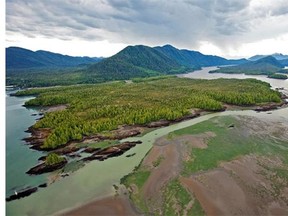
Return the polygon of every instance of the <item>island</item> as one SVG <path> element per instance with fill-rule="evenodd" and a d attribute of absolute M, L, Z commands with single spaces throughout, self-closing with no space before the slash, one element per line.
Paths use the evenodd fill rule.
<path fill-rule="evenodd" d="M 39 164 L 32 168 L 29 173 L 34 175 L 49 172 L 59 173 L 59 178 L 70 178 L 74 175 L 71 166 L 80 169 L 88 163 L 107 163 L 103 160 L 118 160 L 111 158 L 120 156 L 119 160 L 134 160 L 140 153 L 136 148 L 140 149 L 147 144 L 142 138 L 146 133 L 153 134 L 154 130 L 191 119 L 201 117 L 207 114 L 229 110 L 248 110 L 263 111 L 285 107 L 287 103 L 281 89 L 273 90 L 269 84 L 255 79 L 232 79 L 200 80 L 168 76 L 155 78 L 146 78 L 127 81 L 117 81 L 99 84 L 28 89 L 17 93 L 17 97 L 32 95 L 36 97 L 25 103 L 25 107 L 38 107 L 43 114 L 39 120 L 27 130 L 32 136 L 25 139 L 32 149 L 47 152 L 47 156 L 39 157 Z M 175 131 L 157 140 L 139 165 L 137 164 L 133 172 L 122 178 L 120 186 L 116 184 L 115 189 L 118 196 L 107 198 L 110 207 L 115 210 L 121 204 L 130 213 L 133 209 L 137 212 L 149 214 L 153 212 L 158 214 L 176 212 L 180 215 L 193 212 L 203 213 L 207 211 L 205 204 L 194 191 L 191 185 L 195 183 L 194 178 L 190 179 L 190 175 L 198 175 L 211 169 L 219 170 L 219 162 L 228 162 L 243 156 L 245 161 L 248 154 L 256 155 L 262 152 L 266 161 L 273 160 L 264 156 L 265 149 L 270 148 L 266 151 L 271 153 L 270 144 L 274 145 L 274 140 L 268 140 L 266 134 L 284 132 L 284 138 L 277 139 L 277 145 L 282 145 L 282 141 L 285 137 L 285 131 L 280 125 L 271 133 L 267 131 L 260 133 L 258 126 L 263 129 L 263 125 L 252 118 L 245 121 L 245 117 L 237 118 L 224 117 L 205 121 L 190 129 L 179 132 Z M 92 203 L 90 207 L 84 206 L 74 214 L 85 214 L 85 210 L 96 207 L 107 201 L 101 200 Z M 218 175 L 226 177 L 230 170 L 225 170 Z M 259 163 L 261 158 L 257 158 L 250 163 Z M 252 133 L 247 133 L 246 127 L 256 126 L 248 130 Z M 55 158 L 52 163 L 48 163 L 50 157 Z M 202 177 L 207 178 L 213 174 L 208 173 Z M 229 184 L 234 185 L 236 177 Z M 52 164 L 58 165 L 50 170 Z M 276 168 L 268 166 L 267 170 Z M 280 158 L 286 151 L 281 152 Z M 136 207 L 131 210 L 131 205 Z M 133 139 L 125 139 L 133 136 Z M 205 197 L 205 203 L 209 199 Z M 222 200 L 222 204 L 228 201 Z M 281 181 L 282 177 L 277 175 Z M 256 136 L 253 131 L 260 136 Z"/>
<path fill-rule="evenodd" d="M 284 80 L 288 79 L 287 75 L 283 74 L 276 73 L 278 74 L 274 74 L 268 75 L 268 78 L 279 79 L 283 79 Z"/>
<path fill-rule="evenodd" d="M 83 151 L 89 154 L 84 161 L 88 161 L 96 159 L 103 160 L 112 156 L 121 155 L 138 143 L 119 143 L 119 140 L 133 136 L 138 136 L 154 128 L 162 127 L 199 116 L 208 112 L 224 111 L 228 107 L 239 106 L 251 109 L 259 109 L 264 106 L 265 110 L 275 109 L 285 104 L 279 92 L 270 89 L 270 84 L 253 79 L 240 80 L 235 79 L 200 80 L 165 76 L 167 77 L 138 79 L 137 82 L 129 82 L 119 81 L 100 84 L 30 89 L 17 92 L 15 96 L 37 95 L 34 99 L 25 102 L 26 107 L 34 106 L 43 108 L 52 107 L 33 125 L 28 129 L 32 136 L 25 139 L 33 149 L 50 152 L 44 162 L 29 170 L 29 174 L 42 173 L 63 168 L 68 161 L 58 155 L 74 158 L 80 157 L 78 153 Z"/>

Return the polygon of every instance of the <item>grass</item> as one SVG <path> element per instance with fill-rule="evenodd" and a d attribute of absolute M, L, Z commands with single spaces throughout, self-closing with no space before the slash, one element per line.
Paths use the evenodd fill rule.
<path fill-rule="evenodd" d="M 166 187 L 164 193 L 163 211 L 164 215 L 183 215 L 186 207 L 190 202 L 191 200 L 195 199 L 195 198 L 191 196 L 191 195 L 181 184 L 178 179 L 173 179 L 175 180 L 170 181 Z M 191 207 L 191 209 L 187 209 L 188 211 L 192 209 Z"/>
<path fill-rule="evenodd" d="M 200 203 L 196 198 L 194 202 L 194 203 L 191 209 L 188 211 L 188 215 L 197 216 L 204 216 L 206 215 Z"/>
<path fill-rule="evenodd" d="M 148 212 L 148 208 L 143 198 L 142 193 L 142 188 L 149 177 L 151 173 L 150 171 L 142 168 L 137 167 L 132 173 L 131 173 L 121 179 L 121 184 L 124 184 L 128 189 L 130 186 L 130 190 L 133 186 L 133 185 L 137 186 L 137 191 L 134 191 L 130 193 L 130 198 L 138 209 L 142 212 Z"/>
<path fill-rule="evenodd" d="M 250 154 L 267 157 L 271 159 L 274 157 L 280 158 L 283 164 L 279 166 L 270 167 L 265 167 L 266 178 L 271 178 L 272 186 L 272 192 L 277 199 L 284 187 L 287 187 L 288 177 L 288 154 L 287 141 L 280 135 L 276 137 L 270 136 L 267 130 L 267 134 L 263 133 L 249 133 L 250 131 L 247 121 L 238 120 L 238 118 L 231 116 L 216 117 L 189 127 L 169 133 L 167 137 L 174 140 L 178 136 L 189 134 L 201 134 L 209 131 L 213 132 L 217 136 L 211 137 L 207 140 L 207 149 L 192 148 L 190 155 L 191 161 L 183 161 L 183 169 L 181 175 L 188 176 L 196 172 L 210 170 L 219 166 L 220 162 L 230 161 L 244 155 Z M 198 200 L 182 186 L 177 178 L 168 182 L 159 193 L 161 193 L 163 198 L 162 205 L 162 210 L 161 214 L 166 215 L 182 215 L 187 212 L 187 215 L 197 215 L 201 216 L 205 214 Z M 150 206 L 150 210 L 153 203 L 145 203 L 141 193 L 141 189 L 148 178 L 141 164 L 134 173 L 130 174 L 129 181 L 126 181 L 126 186 L 136 183 L 139 190 L 137 194 L 132 193 L 131 198 L 136 205 L 146 214 Z M 161 156 L 154 161 L 153 166 L 156 167 L 161 163 Z M 265 196 L 266 190 L 260 190 L 261 196 Z M 153 212 L 154 216 L 160 214 L 160 212 Z"/>
<path fill-rule="evenodd" d="M 184 168 L 182 174 L 186 176 L 198 171 L 203 171 L 215 168 L 223 161 L 230 161 L 240 156 L 250 154 L 267 155 L 265 156 L 274 155 L 279 155 L 284 162 L 288 160 L 288 152 L 283 150 L 281 147 L 282 144 L 285 145 L 285 141 L 281 142 L 268 137 L 260 137 L 256 135 L 245 136 L 241 133 L 240 124 L 235 117 L 228 116 L 224 116 L 211 119 L 192 126 L 174 132 L 169 135 L 172 137 L 187 134 L 200 134 L 209 131 L 215 132 L 216 136 L 208 140 L 208 148 L 204 149 L 193 148 L 191 155 L 192 159 L 184 163 Z M 233 129 L 228 127 L 233 124 Z"/>

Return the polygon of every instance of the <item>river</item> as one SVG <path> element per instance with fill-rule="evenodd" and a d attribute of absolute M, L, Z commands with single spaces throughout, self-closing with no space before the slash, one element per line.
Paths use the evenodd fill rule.
<path fill-rule="evenodd" d="M 259 113 L 250 110 L 238 111 L 229 111 L 210 114 L 193 119 L 166 127 L 158 129 L 146 134 L 142 137 L 135 137 L 126 139 L 121 141 L 126 141 L 141 140 L 143 143 L 131 149 L 121 156 L 103 161 L 94 161 L 90 162 L 80 169 L 74 172 L 69 176 L 57 181 L 46 188 L 44 188 L 26 198 L 7 203 L 6 205 L 7 215 L 43 215 L 52 214 L 65 209 L 74 208 L 81 205 L 103 196 L 114 194 L 113 184 L 118 185 L 121 178 L 132 171 L 140 162 L 150 149 L 153 143 L 156 139 L 173 131 L 207 120 L 216 116 L 231 115 L 246 115 L 259 117 L 260 119 L 271 118 L 280 122 L 288 123 L 288 108 L 273 111 L 268 116 L 266 112 Z M 21 139 L 28 135 L 22 132 L 35 122 L 35 117 L 30 115 L 36 111 L 26 109 L 20 105 L 27 99 L 7 96 L 7 107 L 10 101 L 16 100 L 18 112 L 20 108 L 23 113 L 16 122 L 10 122 L 12 129 L 14 124 L 20 127 L 18 132 L 14 131 L 13 135 L 10 136 L 6 135 L 7 139 L 6 146 L 14 142 L 10 141 L 11 137 L 15 138 L 19 144 L 15 147 L 7 147 L 7 152 L 9 148 L 13 151 L 19 150 L 20 154 L 31 154 L 29 159 L 19 160 L 23 164 L 33 161 L 35 162 L 41 153 L 32 151 L 24 145 Z M 236 75 L 209 74 L 208 71 L 214 68 L 204 68 L 203 70 L 183 75 L 183 77 L 211 79 L 221 77 L 232 78 L 257 78 L 270 83 L 273 88 L 282 87 L 287 91 L 288 85 L 287 81 L 281 80 L 274 80 L 263 77 L 254 76 Z M 7 118 L 7 124 L 13 116 L 13 111 L 10 106 L 10 118 L 6 112 Z M 7 164 L 7 177 L 10 170 L 10 164 Z M 135 156 L 127 158 L 126 155 L 136 153 Z M 34 180 L 38 184 L 42 180 L 36 179 Z M 6 158 L 6 161 L 14 162 L 13 160 Z M 24 121 L 25 118 L 30 119 Z"/>

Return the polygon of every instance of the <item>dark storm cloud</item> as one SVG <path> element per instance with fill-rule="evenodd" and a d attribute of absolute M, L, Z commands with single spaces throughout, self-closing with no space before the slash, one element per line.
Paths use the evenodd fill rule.
<path fill-rule="evenodd" d="M 197 48 L 199 41 L 209 41 L 219 46 L 224 47 L 234 46 L 243 42 L 248 42 L 284 34 L 288 26 L 288 22 L 273 26 L 273 33 L 261 28 L 278 23 L 275 21 L 270 22 L 271 18 L 283 17 L 287 17 L 288 9 L 288 1 L 284 0 L 275 0 L 270 4 L 265 0 L 263 4 L 257 4 L 257 1 L 247 0 L 169 0 L 68 0 L 7 0 L 6 5 L 6 28 L 8 34 L 19 33 L 31 37 L 35 37 L 41 35 L 46 37 L 67 39 L 72 38 L 78 38 L 86 40 L 97 40 L 106 39 L 112 42 L 118 42 L 130 44 L 137 44 L 144 43 L 150 45 L 169 43 L 179 46 L 186 47 L 193 47 Z"/>

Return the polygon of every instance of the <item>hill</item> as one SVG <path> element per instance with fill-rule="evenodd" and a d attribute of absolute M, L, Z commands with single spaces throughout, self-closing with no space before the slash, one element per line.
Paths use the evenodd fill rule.
<path fill-rule="evenodd" d="M 284 66 L 288 66 L 288 57 L 287 59 L 279 60 L 280 63 Z"/>
<path fill-rule="evenodd" d="M 89 64 L 97 62 L 101 60 L 101 58 L 79 57 L 74 57 L 46 51 L 40 50 L 35 52 L 30 50 L 17 47 L 10 47 L 6 49 L 6 70 L 10 71 L 16 69 L 39 68 L 51 68 L 68 67 L 72 67 L 82 65 Z"/>
<path fill-rule="evenodd" d="M 211 73 L 241 73 L 253 75 L 270 75 L 275 73 L 281 70 L 281 69 L 285 67 L 277 60 L 272 56 L 268 56 L 255 61 L 251 61 L 247 63 L 242 64 L 235 66 L 227 67 L 223 67 L 218 70 L 214 71 L 211 71 Z"/>
<path fill-rule="evenodd" d="M 187 71 L 191 71 L 199 69 L 203 66 L 225 65 L 236 64 L 247 62 L 247 59 L 235 60 L 228 60 L 224 58 L 216 56 L 206 55 L 196 51 L 184 50 L 180 50 L 170 45 L 166 45 L 162 47 L 154 47 L 154 48 L 142 45 L 137 45 L 135 46 L 129 46 L 113 56 L 102 61 L 96 64 L 91 65 L 84 73 L 88 76 L 90 76 L 89 80 L 93 82 L 101 80 L 101 81 L 130 79 L 137 77 L 144 77 L 183 73 Z"/>
<path fill-rule="evenodd" d="M 265 57 L 270 56 L 274 57 L 276 60 L 281 61 L 279 60 L 284 60 L 284 59 L 288 60 L 288 55 L 284 55 L 280 53 L 273 53 L 275 54 L 267 55 L 256 55 L 249 58 L 248 60 L 252 61 L 256 61 L 260 59 Z"/>
<path fill-rule="evenodd" d="M 159 47 L 155 47 L 155 49 L 161 52 L 170 58 L 176 60 L 179 64 L 192 68 L 198 69 L 201 67 L 206 67 L 211 66 L 239 64 L 245 63 L 248 61 L 245 59 L 233 60 L 229 60 L 218 56 L 210 55 L 205 55 L 197 51 L 188 50 L 184 49 L 180 50 L 170 45 L 164 45 L 166 46 Z"/>
<path fill-rule="evenodd" d="M 113 56 L 102 61 L 96 64 L 89 66 L 85 72 L 88 76 L 91 76 L 92 80 L 99 79 L 104 81 L 111 80 L 118 80 L 129 79 L 137 77 L 141 77 L 156 76 L 161 75 L 182 73 L 189 69 L 189 68 L 179 64 L 174 59 L 170 58 L 153 48 L 146 46 L 140 45 L 135 46 L 129 46 Z"/>

